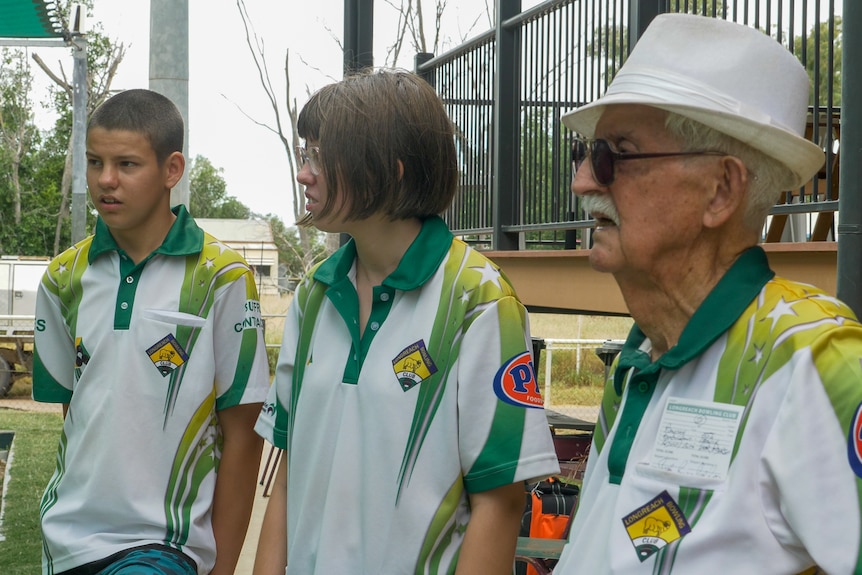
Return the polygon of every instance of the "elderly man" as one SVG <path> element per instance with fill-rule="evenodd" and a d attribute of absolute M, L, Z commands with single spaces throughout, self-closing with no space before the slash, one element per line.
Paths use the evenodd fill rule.
<path fill-rule="evenodd" d="M 562 117 L 565 125 L 587 139 L 576 140 L 572 189 L 597 221 L 590 261 L 595 269 L 614 274 L 635 323 L 605 390 L 577 516 L 555 575 L 634 574 L 750 574 L 861 573 L 860 514 L 862 463 L 862 328 L 850 308 L 817 288 L 774 276 L 758 243 L 765 217 L 781 191 L 802 186 L 824 163 L 821 149 L 801 137 L 807 117 L 808 80 L 804 69 L 787 50 L 758 30 L 719 20 L 679 14 L 656 17 L 603 97 Z"/>

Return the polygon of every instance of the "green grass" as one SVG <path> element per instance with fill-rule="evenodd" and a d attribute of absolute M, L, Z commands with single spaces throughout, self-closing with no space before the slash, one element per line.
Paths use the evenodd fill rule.
<path fill-rule="evenodd" d="M 593 406 L 599 404 L 602 396 L 604 384 L 604 366 L 600 359 L 596 356 L 592 347 L 586 345 L 580 349 L 580 365 L 578 365 L 578 352 L 574 350 L 567 350 L 555 349 L 552 354 L 551 379 L 551 392 L 548 398 L 545 387 L 548 350 L 543 351 L 536 367 L 538 383 L 545 397 L 546 404 L 550 406 L 557 405 L 570 405 Z"/>
<path fill-rule="evenodd" d="M 580 355 L 575 349 L 554 349 L 552 353 L 551 378 L 551 394 L 545 397 L 546 404 L 552 408 L 556 405 L 599 406 L 603 391 L 605 366 L 595 353 L 598 344 L 584 344 L 580 350 Z M 548 339 L 577 339 L 600 340 L 610 339 L 619 340 L 625 339 L 632 325 L 632 319 L 627 317 L 615 317 L 543 314 L 530 314 L 532 336 Z M 540 387 L 545 395 L 547 350 L 542 352 L 536 366 L 537 377 Z"/>
<path fill-rule="evenodd" d="M 9 477 L 2 531 L 6 540 L 0 543 L 0 563 L 3 575 L 33 575 L 41 572 L 41 536 L 39 528 L 39 507 L 42 493 L 54 469 L 57 446 L 62 425 L 62 416 L 57 413 L 32 413 L 0 408 L 0 429 L 15 431 L 12 465 L 7 469 Z"/>

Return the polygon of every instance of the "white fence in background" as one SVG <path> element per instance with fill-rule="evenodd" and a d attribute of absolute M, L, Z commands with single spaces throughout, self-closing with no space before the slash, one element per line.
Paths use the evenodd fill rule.
<path fill-rule="evenodd" d="M 592 353 L 603 347 L 620 347 L 624 340 L 594 339 L 566 339 L 544 338 L 545 364 L 545 376 L 543 398 L 546 406 L 551 406 L 552 363 L 554 350 L 575 351 L 576 361 L 575 373 L 580 376 L 582 360 L 582 352 L 586 350 Z M 598 356 L 600 360 L 604 363 L 604 358 Z M 540 363 L 537 357 L 536 364 Z M 538 365 L 533 368 L 538 369 Z"/>

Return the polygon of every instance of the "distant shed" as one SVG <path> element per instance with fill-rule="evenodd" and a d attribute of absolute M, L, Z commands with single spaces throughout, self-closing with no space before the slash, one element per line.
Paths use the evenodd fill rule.
<path fill-rule="evenodd" d="M 269 222 L 262 220 L 196 218 L 195 220 L 201 228 L 244 256 L 246 260 L 254 270 L 257 281 L 258 289 L 261 294 L 278 293 L 278 254 Z"/>

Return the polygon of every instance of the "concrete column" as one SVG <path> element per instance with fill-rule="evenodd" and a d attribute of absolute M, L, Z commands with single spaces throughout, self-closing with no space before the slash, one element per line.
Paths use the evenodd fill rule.
<path fill-rule="evenodd" d="M 189 48 L 188 44 L 189 28 L 189 13 L 188 0 L 151 0 L 150 7 L 149 88 L 166 96 L 174 102 L 185 120 L 185 135 L 183 151 L 187 161 L 185 175 L 172 191 L 171 198 L 172 205 L 182 204 L 189 208 L 189 183 L 188 176 L 191 160 L 188 155 L 189 91 Z"/>

